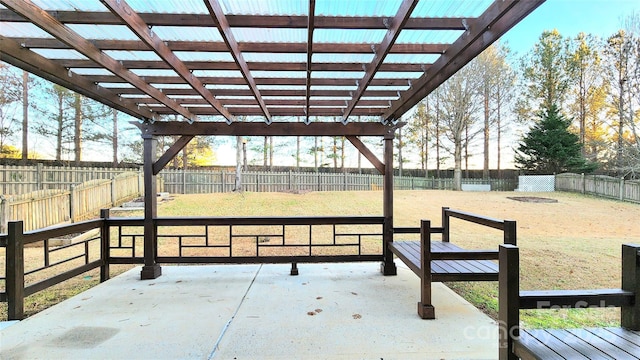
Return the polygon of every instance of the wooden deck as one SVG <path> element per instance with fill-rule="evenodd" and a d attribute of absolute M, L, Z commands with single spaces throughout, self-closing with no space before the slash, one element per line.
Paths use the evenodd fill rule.
<path fill-rule="evenodd" d="M 449 242 L 437 241 L 431 241 L 431 253 L 432 257 L 431 266 L 432 281 L 440 282 L 445 281 L 498 281 L 498 264 L 490 260 L 492 258 L 497 258 L 497 251 L 473 250 L 464 249 Z M 420 254 L 420 241 L 395 241 L 389 245 L 392 252 L 406 264 L 415 273 L 421 277 Z"/>
<path fill-rule="evenodd" d="M 558 329 L 521 330 L 519 339 L 513 343 L 513 353 L 522 359 L 542 359 L 546 360 L 563 359 L 640 359 L 640 332 L 626 329 L 613 327 L 611 328 Z"/>

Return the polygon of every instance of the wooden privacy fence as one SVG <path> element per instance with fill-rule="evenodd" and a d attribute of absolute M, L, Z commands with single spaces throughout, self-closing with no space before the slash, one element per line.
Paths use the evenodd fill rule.
<path fill-rule="evenodd" d="M 590 175 L 567 173 L 556 175 L 555 180 L 556 185 L 556 190 L 563 191 L 576 192 L 625 201 L 640 203 L 640 180 L 627 180 L 601 175 Z"/>
<path fill-rule="evenodd" d="M 137 172 L 119 174 L 110 180 L 92 180 L 71 188 L 71 190 L 42 190 L 20 195 L 0 196 L 0 233 L 7 233 L 7 221 L 24 220 L 24 231 L 35 230 L 69 221 L 75 222 L 95 217 L 101 209 L 119 205 L 141 195 L 143 191 L 142 175 Z M 162 189 L 162 182 L 159 180 L 159 189 Z"/>
<path fill-rule="evenodd" d="M 254 192 L 286 192 L 309 191 L 353 191 L 382 190 L 383 184 L 383 175 L 344 173 L 290 172 L 243 172 L 241 176 L 242 190 Z M 230 192 L 235 190 L 235 172 L 200 170 L 175 170 L 166 169 L 160 172 L 164 181 L 165 191 L 172 193 L 188 194 Z M 394 176 L 394 189 L 399 190 L 442 189 L 453 189 L 453 179 L 441 179 L 431 178 Z M 509 179 L 463 179 L 463 184 L 490 184 L 492 190 L 503 191 L 513 191 L 517 186 L 517 180 Z"/>
<path fill-rule="evenodd" d="M 121 168 L 78 167 L 43 166 L 43 164 L 37 164 L 37 166 L 22 166 L 0 165 L 0 194 L 10 195 L 24 194 L 40 190 L 70 190 L 72 186 L 89 181 L 99 179 L 112 179 L 113 177 L 126 172 L 131 172 L 136 170 Z"/>

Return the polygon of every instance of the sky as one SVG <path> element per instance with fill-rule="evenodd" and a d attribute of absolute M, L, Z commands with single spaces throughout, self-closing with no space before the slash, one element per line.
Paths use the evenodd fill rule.
<path fill-rule="evenodd" d="M 557 29 L 561 35 L 573 37 L 582 32 L 593 34 L 604 38 L 614 34 L 621 26 L 621 19 L 635 12 L 640 14 L 640 1 L 636 0 L 548 0 L 505 34 L 500 41 L 507 42 L 513 51 L 519 55 L 522 55 L 529 51 L 538 40 L 543 31 Z"/>

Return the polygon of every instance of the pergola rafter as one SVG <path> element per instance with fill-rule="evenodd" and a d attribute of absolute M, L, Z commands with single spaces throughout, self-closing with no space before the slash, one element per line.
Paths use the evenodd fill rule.
<path fill-rule="evenodd" d="M 229 26 L 233 27 L 256 28 L 308 28 L 308 16 L 283 16 L 271 15 L 258 17 L 250 15 L 226 15 Z M 217 26 L 214 19 L 205 14 L 179 14 L 145 13 L 140 12 L 139 15 L 145 23 L 151 26 Z M 370 29 L 387 29 L 380 17 L 360 16 L 317 16 L 315 26 L 317 28 Z M 47 11 L 51 16 L 63 23 L 84 24 L 120 25 L 124 23 L 111 13 L 83 11 Z M 405 29 L 426 30 L 464 30 L 463 18 L 457 17 L 451 17 L 441 18 L 427 17 L 409 19 L 404 26 Z M 13 22 L 23 22 L 26 20 L 9 10 L 0 9 L 0 19 Z"/>
<path fill-rule="evenodd" d="M 388 111 L 382 116 L 386 119 L 392 119 L 397 118 L 406 112 L 450 77 L 461 68 L 460 64 L 466 64 L 479 54 L 524 17 L 544 2 L 544 0 L 528 0 L 515 2 L 499 1 L 492 4 L 478 19 L 467 22 L 467 29 L 431 67 L 428 72 L 412 84 L 411 89 L 390 107 Z"/>
<path fill-rule="evenodd" d="M 190 69 L 165 45 L 161 39 L 154 35 L 152 28 L 144 22 L 144 20 L 133 11 L 125 1 L 119 0 L 100 0 L 106 6 L 124 22 L 143 42 L 153 49 L 156 54 L 187 83 L 193 88 L 212 106 L 229 121 L 233 121 L 234 117 L 212 94 L 197 77 L 193 76 Z M 192 117 L 188 121 L 193 121 L 196 119 Z"/>
<path fill-rule="evenodd" d="M 183 116 L 190 119 L 195 116 L 175 101 L 169 98 L 156 88 L 151 86 L 141 78 L 128 70 L 117 61 L 105 54 L 93 44 L 89 41 L 62 24 L 41 9 L 30 2 L 18 0 L 3 0 L 3 4 L 18 14 L 29 20 L 34 24 L 53 35 L 61 41 L 131 84 L 161 102 L 169 108 Z"/>
<path fill-rule="evenodd" d="M 306 91 L 305 116 L 305 120 L 308 124 L 309 120 L 310 99 L 311 95 L 311 74 L 313 70 L 313 64 L 312 60 L 313 56 L 313 36 L 315 25 L 315 0 L 309 0 L 309 5 L 307 30 L 307 60 L 305 65 L 306 75 Z"/>
<path fill-rule="evenodd" d="M 244 79 L 248 85 L 259 105 L 266 119 L 267 123 L 271 123 L 271 116 L 257 86 L 255 81 L 241 52 L 236 41 L 230 26 L 222 9 L 217 0 L 205 0 L 205 3 L 211 15 L 214 19 L 221 35 L 229 51 L 240 70 Z"/>
<path fill-rule="evenodd" d="M 102 102 L 111 107 L 140 119 L 152 118 L 155 114 L 148 108 L 142 108 L 136 103 L 130 100 L 121 97 L 117 94 L 97 85 L 93 82 L 81 75 L 71 73 L 68 69 L 30 50 L 24 48 L 14 41 L 3 36 L 0 36 L 0 60 L 21 68 L 45 79 L 95 100 Z M 30 59 L 26 63 L 24 59 Z"/>
<path fill-rule="evenodd" d="M 364 67 L 365 73 L 364 77 L 360 80 L 356 82 L 357 88 L 350 101 L 347 105 L 342 115 L 343 121 L 347 120 L 367 87 L 368 87 L 400 33 L 402 29 L 419 0 L 403 0 L 396 15 L 389 24 L 389 28 L 382 42 L 375 50 L 373 60 L 368 66 Z"/>

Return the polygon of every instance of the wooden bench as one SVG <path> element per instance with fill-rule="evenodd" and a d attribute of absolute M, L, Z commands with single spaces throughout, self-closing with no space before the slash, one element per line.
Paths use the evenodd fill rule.
<path fill-rule="evenodd" d="M 519 291 L 519 255 L 517 246 L 501 245 L 499 251 L 499 332 L 500 343 L 499 360 L 524 359 L 640 359 L 640 301 L 636 301 L 636 295 L 640 289 L 640 259 L 639 255 L 640 245 L 622 245 L 622 289 L 574 290 Z M 519 309 L 530 309 L 587 308 L 589 307 L 621 307 L 621 327 L 569 329 L 540 329 L 524 330 L 519 327 Z"/>
<path fill-rule="evenodd" d="M 418 306 L 418 314 L 424 319 L 435 319 L 435 310 L 432 304 L 431 282 L 458 281 L 497 281 L 499 272 L 497 263 L 492 260 L 498 260 L 498 250 L 472 250 L 462 248 L 450 242 L 450 218 L 453 217 L 504 231 L 504 243 L 516 245 L 516 225 L 515 221 L 493 219 L 444 207 L 442 211 L 442 227 L 432 227 L 430 220 L 422 220 L 420 228 L 394 228 L 394 234 L 420 233 L 420 241 L 394 241 L 389 244 L 389 250 L 405 263 L 421 280 L 421 294 Z M 438 234 L 442 234 L 442 241 L 431 241 L 431 234 Z M 422 271 L 427 268 L 431 271 Z"/>

